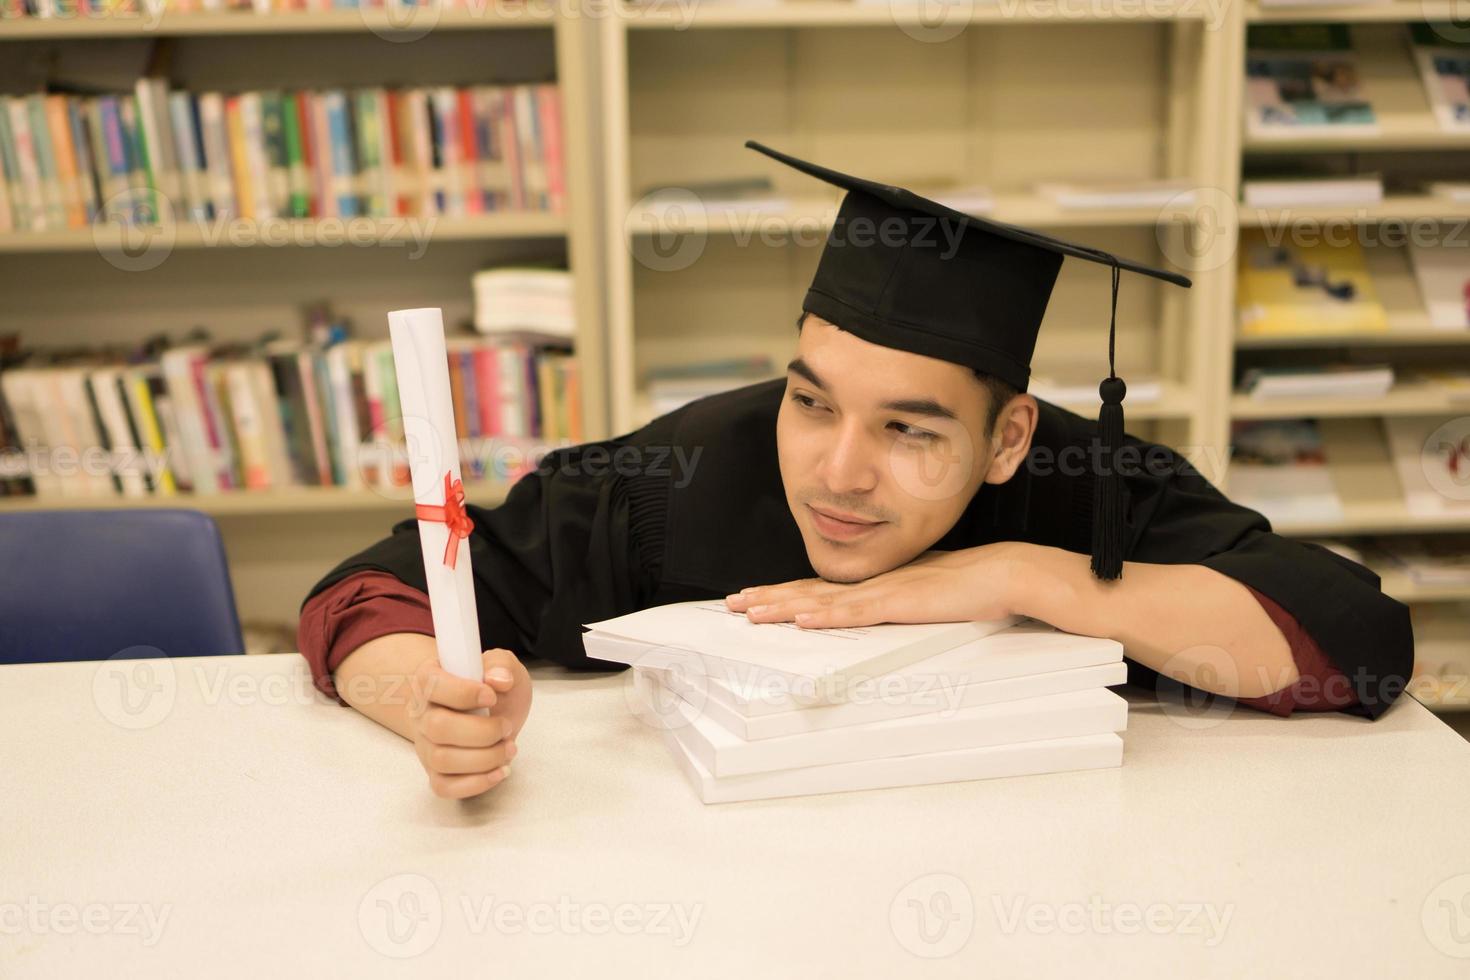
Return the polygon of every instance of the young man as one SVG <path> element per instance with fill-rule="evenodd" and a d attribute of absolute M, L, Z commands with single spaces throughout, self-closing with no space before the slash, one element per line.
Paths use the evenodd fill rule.
<path fill-rule="evenodd" d="M 584 656 L 579 625 L 661 603 L 720 596 L 752 619 L 820 627 L 1031 616 L 1071 632 L 1120 639 L 1140 681 L 1159 675 L 1284 715 L 1295 709 L 1344 709 L 1376 719 L 1400 693 L 1413 668 L 1407 608 L 1380 593 L 1377 576 L 1327 550 L 1276 536 L 1259 514 L 1229 502 L 1172 450 L 1122 435 L 1123 381 L 1109 372 L 1098 422 L 1090 421 L 1024 394 L 1036 335 L 1064 255 L 1106 263 L 1113 268 L 1113 310 L 1122 269 L 1188 286 L 1188 279 L 1029 231 L 965 216 L 899 188 L 854 178 L 747 143 L 782 162 L 847 190 L 799 319 L 797 353 L 784 377 L 697 401 L 626 435 L 553 452 L 493 510 L 470 506 L 470 546 L 482 640 L 487 644 L 485 684 L 453 678 L 436 665 L 416 520 L 396 524 L 390 537 L 340 564 L 315 587 L 303 607 L 299 643 L 320 688 L 413 741 L 436 794 L 455 798 L 481 794 L 505 778 L 530 706 L 530 682 L 519 657 L 536 657 L 583 669 L 620 669 Z"/>

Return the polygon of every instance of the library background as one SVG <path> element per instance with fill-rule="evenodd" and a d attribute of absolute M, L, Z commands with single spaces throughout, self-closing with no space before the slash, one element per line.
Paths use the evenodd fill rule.
<path fill-rule="evenodd" d="M 1130 278 L 1119 300 L 1118 351 L 1131 432 L 1181 447 L 1206 475 L 1288 534 L 1328 543 L 1379 571 L 1386 591 L 1411 605 L 1419 656 L 1413 693 L 1463 732 L 1470 714 L 1470 32 L 1450 0 L 1290 3 L 1267 0 L 520 0 L 0 0 L 0 511 L 189 507 L 213 516 L 222 533 L 249 652 L 293 650 L 299 601 L 325 570 L 411 512 L 385 311 L 442 306 L 470 501 L 492 505 L 546 447 L 615 435 L 695 397 L 779 374 L 795 340 L 793 321 L 837 201 L 830 189 L 742 148 L 746 139 L 918 190 L 960 209 L 1045 230 L 1191 275 L 1191 291 Z M 1095 413 L 1107 271 L 1076 262 L 1058 284 L 1039 342 L 1034 393 L 1080 412 Z"/>

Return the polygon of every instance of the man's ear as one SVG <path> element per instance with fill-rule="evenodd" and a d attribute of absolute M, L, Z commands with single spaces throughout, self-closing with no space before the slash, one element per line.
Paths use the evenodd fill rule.
<path fill-rule="evenodd" d="M 1039 417 L 1039 407 L 1033 395 L 1022 393 L 1013 397 L 1000 409 L 992 432 L 990 449 L 992 457 L 985 478 L 986 483 L 1003 484 L 1013 477 L 1029 451 Z"/>

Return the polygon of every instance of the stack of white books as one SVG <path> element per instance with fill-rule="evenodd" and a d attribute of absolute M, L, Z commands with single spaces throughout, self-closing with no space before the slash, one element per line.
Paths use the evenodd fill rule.
<path fill-rule="evenodd" d="M 1070 635 L 1031 620 L 925 624 L 887 624 L 862 628 L 802 629 L 790 623 L 753 623 L 718 600 L 670 604 L 595 623 L 583 637 L 588 656 L 633 666 L 637 712 L 661 730 L 677 763 L 706 804 L 1121 766 L 1127 702 L 1107 688 L 1127 679 L 1121 645 L 1113 640 Z"/>
<path fill-rule="evenodd" d="M 479 271 L 472 277 L 475 328 L 479 333 L 510 340 L 572 344 L 575 334 L 575 316 L 571 273 L 566 270 L 526 267 L 499 267 Z"/>

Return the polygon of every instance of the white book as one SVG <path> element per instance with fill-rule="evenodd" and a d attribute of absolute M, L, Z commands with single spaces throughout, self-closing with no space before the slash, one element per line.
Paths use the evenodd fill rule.
<path fill-rule="evenodd" d="M 125 496 L 136 497 L 146 496 L 148 492 L 138 447 L 128 421 L 128 413 L 119 386 L 121 368 L 104 368 L 91 371 L 89 382 L 107 440 L 111 447 L 113 467 Z"/>
<path fill-rule="evenodd" d="M 205 432 L 204 409 L 195 380 L 195 363 L 205 356 L 203 347 L 187 346 L 167 350 L 161 356 L 160 361 L 180 439 L 169 443 L 171 449 L 178 447 L 182 452 L 182 459 L 194 493 L 219 493 L 220 482 L 213 451 Z"/>
<path fill-rule="evenodd" d="M 1301 398 L 1383 398 L 1391 389 L 1394 382 L 1394 369 L 1386 364 L 1360 368 L 1338 367 L 1322 370 L 1284 371 L 1250 370 L 1243 376 L 1243 384 L 1252 400 L 1264 401 Z"/>
<path fill-rule="evenodd" d="M 50 442 L 45 419 L 53 412 L 48 406 L 40 371 L 33 369 L 0 371 L 0 388 L 9 407 L 21 447 L 28 453 L 35 451 L 40 458 L 40 465 L 32 469 L 30 474 L 37 498 L 55 498 L 69 495 L 62 479 L 48 463 Z"/>
<path fill-rule="evenodd" d="M 1127 682 L 1127 665 L 1120 662 L 947 687 L 942 676 L 932 675 L 927 679 L 928 686 L 912 685 L 905 691 L 885 692 L 881 685 L 873 685 L 868 695 L 856 696 L 844 704 L 824 705 L 753 716 L 744 715 L 725 702 L 709 696 L 706 690 L 675 671 L 647 670 L 668 692 L 695 706 L 717 724 L 742 740 L 755 741 L 919 715 L 931 712 L 953 712 L 965 708 L 1045 697 L 1051 695 L 1104 688 Z"/>
<path fill-rule="evenodd" d="M 1409 245 L 1411 262 L 1422 299 L 1434 328 L 1455 329 L 1470 329 L 1470 263 L 1461 249 L 1440 245 L 1428 245 L 1411 241 Z"/>
<path fill-rule="evenodd" d="M 1427 186 L 1428 192 L 1432 195 L 1445 198 L 1462 203 L 1470 203 L 1470 182 L 1442 181 L 1432 181 Z"/>
<path fill-rule="evenodd" d="M 1180 179 L 1157 179 L 1159 180 L 1103 181 L 1083 183 L 1040 183 L 1036 185 L 1036 192 L 1063 210 L 1092 210 L 1113 208 L 1178 206 L 1187 207 L 1195 203 L 1197 190 L 1191 181 Z"/>
<path fill-rule="evenodd" d="M 204 148 L 204 162 L 209 202 L 214 219 L 223 221 L 234 217 L 237 212 L 228 150 L 229 146 L 223 98 L 219 92 L 205 92 L 197 97 Z"/>
<path fill-rule="evenodd" d="M 1018 617 L 988 621 L 923 624 L 884 624 L 855 628 L 803 629 L 792 623 L 751 623 L 744 613 L 728 610 L 723 600 L 697 600 L 658 606 L 586 625 L 593 631 L 582 636 L 588 656 L 636 666 L 667 667 L 696 664 L 702 673 L 725 673 L 731 665 L 761 668 L 788 676 L 793 689 L 808 697 L 839 700 L 848 686 L 875 675 L 882 674 L 1014 625 Z M 601 644 L 606 635 L 643 643 L 641 650 L 631 650 L 627 644 Z"/>
<path fill-rule="evenodd" d="M 672 754 L 704 804 L 723 803 L 963 781 L 1117 767 L 1122 765 L 1123 741 L 1117 734 L 1104 734 L 963 749 L 912 756 L 894 757 L 720 778 L 714 777 L 680 742 L 674 730 L 663 732 Z"/>
<path fill-rule="evenodd" d="M 720 665 L 714 675 L 696 672 L 706 663 L 697 659 L 672 667 L 643 667 L 660 670 L 685 692 L 717 701 L 747 719 L 801 712 L 810 727 L 828 727 L 815 721 L 819 716 L 874 720 L 879 717 L 897 717 L 930 709 L 925 702 L 936 693 L 1010 679 L 1054 675 L 1081 668 L 1122 664 L 1123 646 L 1115 640 L 1069 634 L 1034 620 L 1025 620 L 1017 625 L 852 685 L 844 702 L 833 704 L 814 699 L 808 692 L 793 690 L 786 674 L 746 665 Z M 864 701 L 888 703 L 884 713 L 862 714 Z M 918 711 L 907 710 L 906 695 L 918 704 Z M 633 641 L 626 642 L 632 655 L 640 645 Z M 1007 698 L 995 697 L 983 700 L 999 701 Z M 603 643 L 618 642 L 608 637 Z"/>
<path fill-rule="evenodd" d="M 1053 373 L 1033 375 L 1028 391 L 1036 398 L 1056 404 L 1101 404 L 1099 386 L 1104 376 L 1097 371 L 1073 367 L 1067 367 Z M 1160 378 L 1143 375 L 1127 377 L 1126 405 L 1156 404 L 1163 396 L 1163 386 Z"/>
<path fill-rule="evenodd" d="M 1304 206 L 1358 205 L 1367 206 L 1381 203 L 1384 195 L 1382 178 L 1350 179 L 1260 179 L 1244 181 L 1242 187 L 1244 204 L 1249 207 L 1264 208 Z"/>
<path fill-rule="evenodd" d="M 659 712 L 658 723 L 674 730 L 682 743 L 712 775 L 719 777 L 945 751 L 956 749 L 1124 731 L 1127 721 L 1127 702 L 1114 692 L 1101 688 L 976 706 L 749 741 L 725 729 L 701 709 L 660 686 L 644 693 L 646 705 Z M 646 673 L 641 680 L 656 680 L 657 674 Z"/>
<path fill-rule="evenodd" d="M 993 211 L 995 206 L 994 194 L 988 186 L 972 185 L 943 188 L 927 195 L 930 199 L 946 207 L 968 214 L 983 214 Z"/>
<path fill-rule="evenodd" d="M 1470 512 L 1470 485 L 1464 478 L 1463 442 L 1466 437 L 1464 425 L 1437 417 L 1415 418 L 1395 417 L 1382 420 L 1389 438 L 1389 447 L 1404 497 L 1405 507 L 1409 514 L 1420 517 L 1437 517 Z"/>
<path fill-rule="evenodd" d="M 88 370 L 78 367 L 63 367 L 50 372 L 58 399 L 54 407 L 60 412 L 67 439 L 57 444 L 73 447 L 79 457 L 75 484 L 83 496 L 112 497 L 118 493 L 111 474 L 111 458 L 103 444 L 103 438 L 93 414 L 87 386 Z"/>

